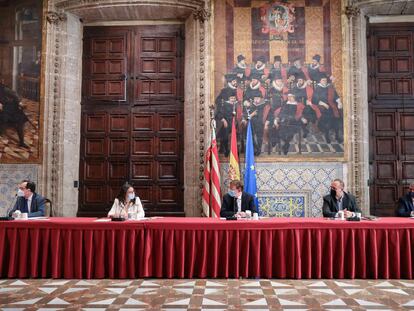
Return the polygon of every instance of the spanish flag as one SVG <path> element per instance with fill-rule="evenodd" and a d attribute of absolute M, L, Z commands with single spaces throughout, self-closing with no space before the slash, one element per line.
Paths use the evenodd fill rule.
<path fill-rule="evenodd" d="M 237 139 L 235 123 L 235 118 L 234 116 L 232 121 L 231 140 L 231 146 L 230 155 L 229 160 L 230 158 L 229 165 L 229 179 L 232 180 L 240 180 L 239 158 L 238 156 Z"/>

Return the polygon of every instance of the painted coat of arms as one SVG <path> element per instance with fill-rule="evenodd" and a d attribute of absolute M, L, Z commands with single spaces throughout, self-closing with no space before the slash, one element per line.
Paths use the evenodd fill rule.
<path fill-rule="evenodd" d="M 295 11 L 293 4 L 275 2 L 273 3 L 269 3 L 262 6 L 260 11 L 261 15 L 262 25 L 262 33 L 268 33 L 272 35 L 281 35 L 285 33 L 290 33 L 294 32 L 294 26 L 293 24 L 295 17 L 294 13 Z"/>

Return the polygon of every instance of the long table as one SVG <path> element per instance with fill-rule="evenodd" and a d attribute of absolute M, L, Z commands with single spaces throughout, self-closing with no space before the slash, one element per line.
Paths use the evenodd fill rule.
<path fill-rule="evenodd" d="M 139 221 L 109 222 L 98 221 L 94 218 L 53 218 L 46 220 L 18 220 L 0 223 L 0 278 L 7 278 L 176 278 L 303 278 L 403 278 L 412 279 L 414 275 L 414 218 L 383 218 L 376 221 L 351 222 L 314 218 L 281 218 L 231 221 L 205 218 L 159 218 Z"/>

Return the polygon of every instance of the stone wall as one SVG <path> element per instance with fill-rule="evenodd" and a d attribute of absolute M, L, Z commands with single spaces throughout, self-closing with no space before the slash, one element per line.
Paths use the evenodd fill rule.
<path fill-rule="evenodd" d="M 111 26 L 116 19 L 116 25 L 151 24 L 151 21 L 136 21 L 140 18 L 147 19 L 146 14 L 153 14 L 152 23 L 162 24 L 165 18 L 171 18 L 172 13 L 177 14 L 176 18 L 185 19 L 186 50 L 185 55 L 185 110 L 184 137 L 185 145 L 184 158 L 185 165 L 184 180 L 185 211 L 188 216 L 200 216 L 199 203 L 199 167 L 202 156 L 204 132 L 204 115 L 209 104 L 207 93 L 209 77 L 208 45 L 209 39 L 209 24 L 204 22 L 207 16 L 203 1 L 184 1 L 180 3 L 167 1 L 150 2 L 132 1 L 118 1 L 117 8 L 105 5 L 107 1 L 84 2 L 51 0 L 49 4 L 50 16 L 53 20 L 48 27 L 48 44 L 45 52 L 49 57 L 46 83 L 47 105 L 47 134 L 48 138 L 47 153 L 43 167 L 42 181 L 57 207 L 59 215 L 76 216 L 78 201 L 78 192 L 72 183 L 78 179 L 80 146 L 79 142 L 80 130 L 80 107 L 82 59 L 82 25 L 89 25 Z M 176 10 L 171 11 L 171 5 L 176 6 Z M 110 21 L 106 16 L 112 16 Z M 171 23 L 171 19 L 164 22 Z"/>
<path fill-rule="evenodd" d="M 81 77 L 82 67 L 82 25 L 79 18 L 69 13 L 62 15 L 53 15 L 49 14 L 49 18 L 54 17 L 55 21 L 49 23 L 46 51 L 45 98 L 45 139 L 44 143 L 46 152 L 43 165 L 42 180 L 45 189 L 44 193 L 51 199 L 54 205 L 55 213 L 64 216 L 75 216 L 77 211 L 78 191 L 74 186 L 74 181 L 78 180 L 79 168 L 80 122 Z"/>

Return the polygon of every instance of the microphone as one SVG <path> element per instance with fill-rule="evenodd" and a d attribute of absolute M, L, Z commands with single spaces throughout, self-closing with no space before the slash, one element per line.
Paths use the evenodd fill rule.
<path fill-rule="evenodd" d="M 9 207 L 6 212 L 6 215 L 4 216 L 10 216 L 9 214 L 13 208 L 14 206 L 14 204 L 17 199 L 17 194 L 15 194 L 11 203 Z"/>

